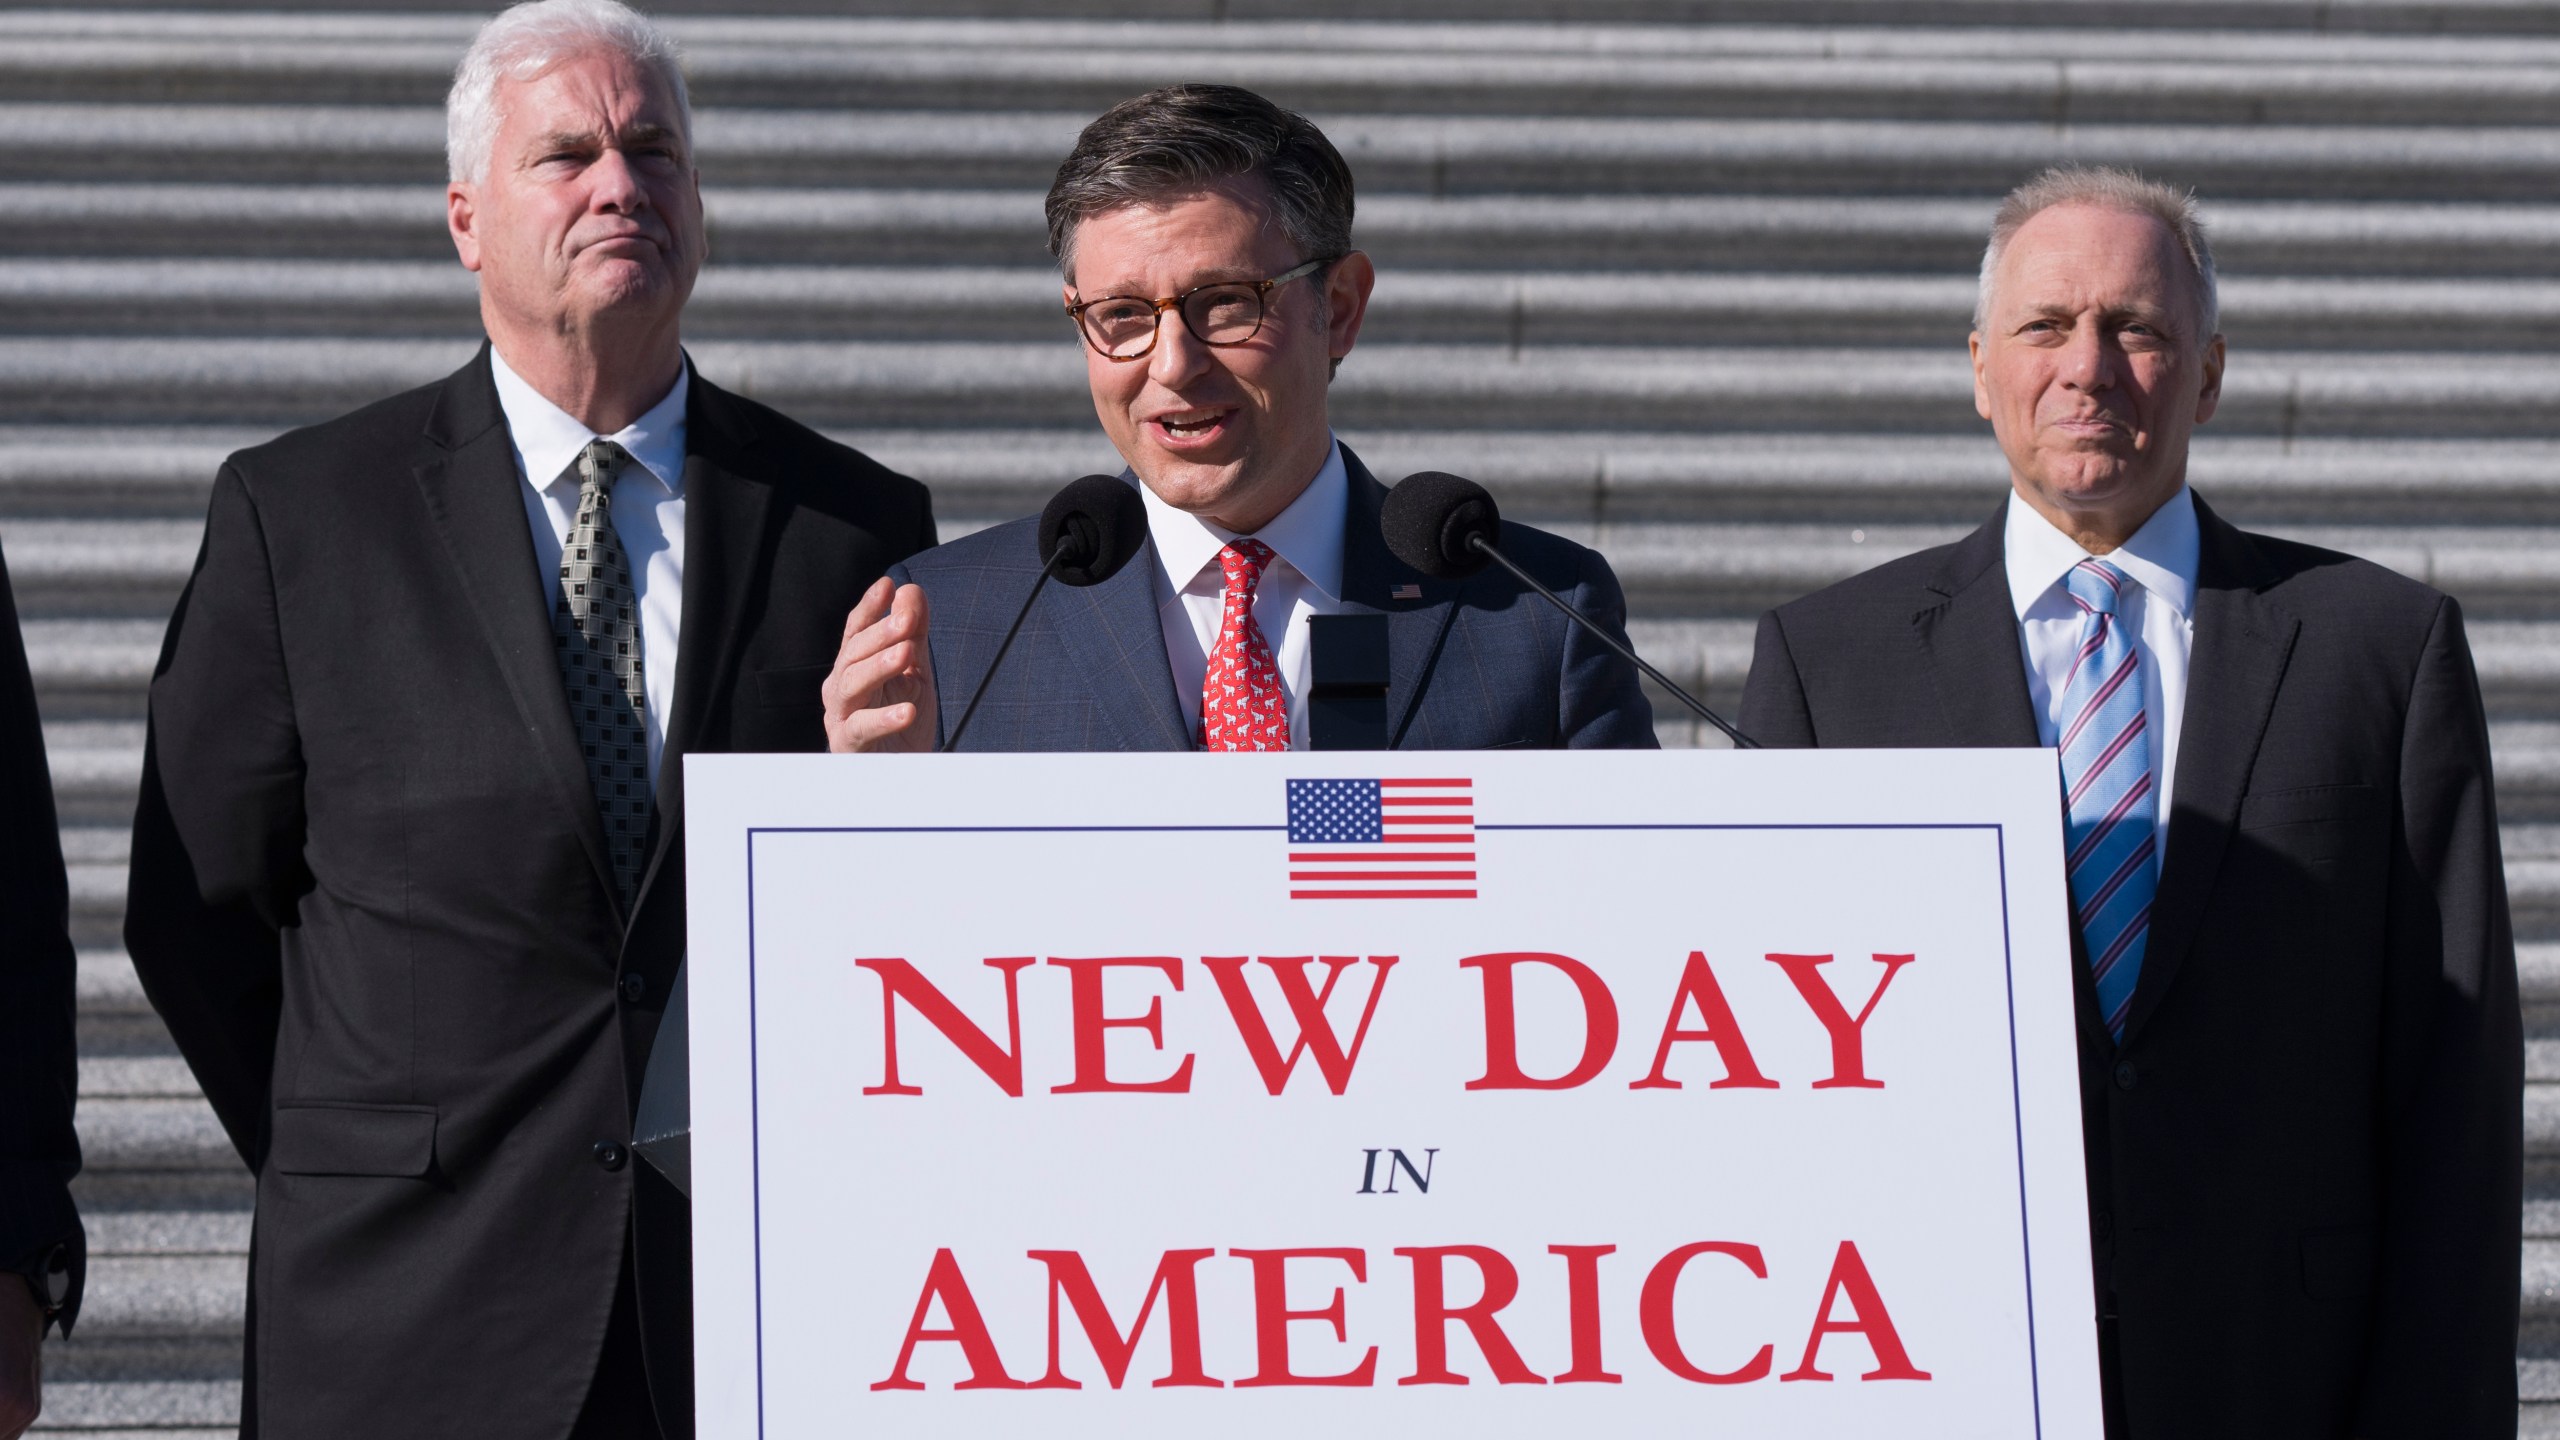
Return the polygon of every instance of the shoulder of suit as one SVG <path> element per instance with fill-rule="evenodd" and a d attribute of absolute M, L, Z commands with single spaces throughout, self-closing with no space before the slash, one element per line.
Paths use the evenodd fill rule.
<path fill-rule="evenodd" d="M 1028 579 L 1037 575 L 1042 568 L 1036 541 L 1038 517 L 1026 517 L 984 528 L 908 558 L 902 564 L 910 579 L 932 591 L 936 583 L 994 573 L 1015 572 Z"/>
<path fill-rule="evenodd" d="M 2334 594 L 2369 593 L 2378 599 L 2432 605 L 2443 598 L 2441 590 L 2364 557 L 2267 534 L 2242 531 L 2270 567 L 2271 581 L 2266 590 L 2275 594 Z"/>
<path fill-rule="evenodd" d="M 1562 535 L 1507 519 L 1503 522 L 1501 543 L 1505 556 L 1552 588 L 1567 589 L 1588 583 L 1604 575 L 1615 581 L 1615 572 L 1602 552 Z M 1504 578 L 1498 569 L 1489 569 L 1479 574 L 1479 580 L 1489 579 L 1499 586 Z M 1558 616 L 1559 623 L 1571 624 Z"/>
<path fill-rule="evenodd" d="M 891 469 L 853 447 L 839 442 L 763 403 L 734 393 L 698 376 L 697 383 L 713 397 L 713 403 L 730 409 L 755 435 L 749 454 L 757 479 L 801 489 L 850 484 L 876 487 L 922 497 L 927 489 L 923 483 Z"/>
<path fill-rule="evenodd" d="M 1921 550 L 1887 561 L 1778 607 L 1776 612 L 1791 623 L 1891 609 L 1899 620 L 1948 597 L 1935 588 L 1964 542 L 1960 541 Z"/>
<path fill-rule="evenodd" d="M 227 458 L 226 467 L 265 480 L 285 480 L 305 474 L 333 482 L 343 478 L 351 457 L 369 454 L 404 455 L 425 443 L 422 436 L 448 381 L 442 380 L 371 403 L 329 420 L 290 430 L 262 444 L 240 450 Z"/>
<path fill-rule="evenodd" d="M 2373 643 L 2394 635 L 2416 643 L 2431 629 L 2448 598 L 2443 591 L 2360 556 L 2255 532 L 2243 532 L 2266 567 L 2257 592 L 2305 624 L 2307 632 L 2328 629 L 2355 643 Z"/>
<path fill-rule="evenodd" d="M 1557 533 L 1506 519 L 1502 527 L 1501 543 L 1506 554 L 1524 564 L 1531 558 L 1549 558 L 1566 563 L 1577 563 L 1600 558 L 1596 550 Z"/>

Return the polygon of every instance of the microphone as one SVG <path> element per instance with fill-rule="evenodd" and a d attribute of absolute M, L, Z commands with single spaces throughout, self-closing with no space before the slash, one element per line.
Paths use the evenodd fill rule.
<path fill-rule="evenodd" d="M 1500 552 L 1495 540 L 1502 522 L 1491 494 L 1477 483 L 1452 474 L 1428 471 L 1413 474 L 1391 489 L 1380 514 L 1383 538 L 1392 555 L 1415 569 L 1436 579 L 1464 579 L 1494 562 L 1553 605 L 1594 638 L 1625 659 L 1742 748 L 1762 748 Z"/>
<path fill-rule="evenodd" d="M 1069 586 L 1086 587 L 1102 583 L 1121 570 L 1145 543 L 1148 529 L 1144 503 L 1135 486 L 1116 477 L 1096 474 L 1082 477 L 1062 488 L 1045 507 L 1037 528 L 1038 543 L 1045 560 L 1043 570 L 1013 620 L 959 720 L 938 752 L 953 752 L 1038 597 L 1052 577 Z"/>

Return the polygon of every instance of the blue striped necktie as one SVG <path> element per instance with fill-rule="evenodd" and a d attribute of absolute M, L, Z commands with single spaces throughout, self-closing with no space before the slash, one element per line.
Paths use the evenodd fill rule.
<path fill-rule="evenodd" d="M 2112 565 L 2094 559 L 2081 561 L 2064 577 L 2068 593 L 2082 613 L 2080 639 L 2061 709 L 2060 763 L 2066 798 L 2067 869 L 2076 918 L 2094 977 L 2100 1011 L 2111 1033 L 2120 1041 L 2141 968 L 2157 881 L 2157 784 L 2153 773 L 2140 656 L 2115 611 L 2129 579 Z"/>

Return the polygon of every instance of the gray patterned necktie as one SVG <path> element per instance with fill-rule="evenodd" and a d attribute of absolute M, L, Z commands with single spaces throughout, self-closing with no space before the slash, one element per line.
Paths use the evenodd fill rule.
<path fill-rule="evenodd" d="M 610 518 L 613 476 L 632 459 L 618 443 L 596 439 L 581 452 L 576 463 L 581 482 L 579 505 L 563 548 L 553 625 L 556 648 L 571 719 L 586 761 L 624 914 L 630 911 L 643 868 L 651 799 L 646 771 L 646 697 L 639 612 L 627 557 Z"/>

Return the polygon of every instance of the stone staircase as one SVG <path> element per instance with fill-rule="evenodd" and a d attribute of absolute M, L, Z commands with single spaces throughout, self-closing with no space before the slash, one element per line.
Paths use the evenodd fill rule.
<path fill-rule="evenodd" d="M 715 257 L 688 322 L 704 370 L 931 482 L 948 534 L 1031 510 L 1065 477 L 1108 466 L 1043 249 L 1038 197 L 1080 123 L 1108 103 L 1173 78 L 1248 83 L 1322 119 L 1361 177 L 1360 237 L 1383 271 L 1370 329 L 1335 390 L 1341 429 L 1383 474 L 1450 468 L 1491 483 L 1511 512 L 1599 544 L 1628 583 L 1641 647 L 1720 706 L 1736 702 L 1758 609 L 1973 525 L 1999 497 L 2002 467 L 1971 407 L 1963 347 L 1974 263 L 1994 196 L 2048 161 L 2129 162 L 2204 191 L 2225 269 L 2231 394 L 2197 450 L 2197 486 L 2239 521 L 2361 553 L 2451 590 L 2466 602 L 2493 720 L 2531 1037 L 2522 1433 L 2560 1436 L 2560 201 L 2560 4 L 2490 0 L 1087 0 L 1069 21 L 1038 0 L 768 0 L 763 17 L 676 14 L 695 80 Z M 287 11 L 28 10 L 0 0 L 0 524 L 45 708 L 81 943 L 83 1199 L 96 1258 L 80 1337 L 49 1349 L 48 1433 L 211 1438 L 235 1423 L 249 1185 L 135 983 L 117 937 L 146 679 L 223 453 L 449 371 L 476 343 L 473 291 L 441 231 L 441 90 L 478 17 L 362 3 Z M 1666 741 L 1700 740 L 1666 710 Z"/>

